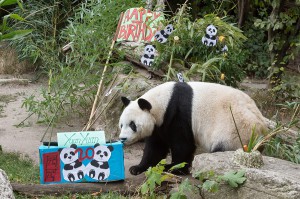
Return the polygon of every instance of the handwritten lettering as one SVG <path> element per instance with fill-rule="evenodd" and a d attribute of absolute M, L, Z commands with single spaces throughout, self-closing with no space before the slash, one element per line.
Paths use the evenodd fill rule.
<path fill-rule="evenodd" d="M 43 154 L 43 168 L 44 178 L 44 182 L 57 182 L 61 181 L 60 168 L 60 162 L 59 153 L 57 152 L 52 152 L 54 153 L 49 153 Z"/>
<path fill-rule="evenodd" d="M 160 16 L 161 17 L 162 17 L 161 13 L 157 12 L 152 12 L 149 10 L 145 10 L 147 9 L 140 10 L 137 8 L 131 8 L 126 11 L 122 20 L 121 26 L 120 26 L 117 40 L 119 41 L 123 40 L 136 41 L 153 41 L 154 39 L 154 35 L 158 29 L 153 27 L 154 21 L 158 21 Z M 147 17 L 147 13 L 151 13 L 152 15 L 151 17 Z"/>
<path fill-rule="evenodd" d="M 75 132 L 63 133 L 59 133 L 57 134 L 58 138 L 58 145 L 64 147 L 68 147 L 72 145 L 72 144 L 76 144 L 78 146 L 86 146 L 93 145 L 97 143 L 104 144 L 105 142 L 105 135 L 103 131 L 96 131 L 90 132 L 92 131 L 87 131 L 85 132 Z"/>

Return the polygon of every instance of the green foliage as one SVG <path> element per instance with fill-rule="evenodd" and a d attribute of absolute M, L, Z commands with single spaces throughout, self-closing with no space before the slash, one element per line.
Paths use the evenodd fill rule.
<path fill-rule="evenodd" d="M 221 182 L 225 182 L 233 188 L 236 188 L 244 183 L 246 179 L 244 170 L 239 170 L 241 171 L 231 171 L 227 172 L 223 175 L 215 175 L 214 171 L 210 171 L 202 172 L 202 171 L 195 173 L 193 177 L 199 180 L 201 183 L 198 187 L 210 192 L 215 192 L 219 190 L 219 186 Z"/>
<path fill-rule="evenodd" d="M 32 160 L 27 157 L 21 157 L 20 154 L 14 153 L 7 153 L 0 150 L 0 168 L 4 170 L 6 173 L 8 177 L 11 182 L 28 183 L 39 183 L 39 168 L 35 165 L 33 164 Z"/>
<path fill-rule="evenodd" d="M 263 139 L 263 137 L 261 134 L 260 136 L 257 134 L 255 128 L 256 130 L 255 125 L 252 129 L 251 137 L 250 138 L 249 142 L 247 146 L 247 150 L 246 152 L 250 153 L 256 145 L 258 143 Z"/>
<path fill-rule="evenodd" d="M 227 21 L 227 18 L 220 18 L 213 14 L 206 15 L 202 18 L 192 21 L 189 12 L 189 8 L 184 4 L 175 16 L 170 19 L 166 24 L 170 23 L 173 24 L 175 29 L 171 37 L 168 38 L 168 42 L 163 44 L 156 42 L 158 52 L 163 52 L 156 60 L 155 67 L 159 68 L 164 65 L 163 63 L 170 60 L 168 71 L 166 76 L 167 80 L 176 77 L 176 73 L 183 70 L 185 78 L 190 79 L 196 79 L 203 81 L 217 82 L 234 86 L 245 76 L 239 65 L 244 63 L 240 55 L 243 42 L 246 38 L 239 29 Z M 208 47 L 202 44 L 202 38 L 205 34 L 206 28 L 209 24 L 214 24 L 218 29 L 218 35 L 223 37 L 222 41 L 217 42 L 217 45 L 213 47 Z M 221 50 L 226 44 L 230 50 L 226 53 L 222 53 Z M 221 74 L 225 73 L 225 80 L 221 79 Z M 181 67 L 175 68 L 176 63 L 182 66 Z M 179 40 L 173 39 L 177 36 Z"/>
<path fill-rule="evenodd" d="M 269 156 L 275 157 L 289 161 L 293 162 L 297 164 L 300 164 L 300 136 L 295 140 L 297 141 L 292 141 L 293 143 L 292 145 L 287 143 L 286 142 L 286 141 L 278 137 L 274 138 L 273 138 L 267 143 L 265 147 L 264 154 L 268 155 Z"/>
<path fill-rule="evenodd" d="M 300 133 L 297 134 L 299 135 L 295 138 L 297 139 L 291 138 L 289 139 L 291 140 L 283 140 L 282 138 L 278 137 L 274 137 L 270 139 L 270 140 L 265 146 L 264 154 L 293 162 L 295 163 L 300 164 Z M 278 124 L 280 129 L 282 129 L 284 125 L 285 128 L 290 128 L 294 127 L 296 130 L 297 128 L 299 133 L 300 127 L 299 123 L 300 121 L 299 115 L 300 111 L 300 102 L 287 102 L 283 104 L 278 104 L 278 105 L 287 110 L 291 111 L 291 115 L 292 115 L 290 120 L 286 125 Z"/>
<path fill-rule="evenodd" d="M 19 39 L 29 34 L 33 31 L 32 29 L 16 30 L 12 29 L 12 27 L 7 26 L 8 20 L 11 19 L 17 21 L 24 21 L 24 17 L 23 19 L 20 15 L 12 13 L 6 14 L 3 18 L 2 24 L 0 26 L 0 41 L 13 40 Z M 19 8 L 23 9 L 21 2 L 18 0 L 1 0 L 0 3 L 0 7 L 3 7 L 11 5 L 18 4 Z"/>
<path fill-rule="evenodd" d="M 186 178 L 183 182 L 179 184 L 178 189 L 178 191 L 171 193 L 170 198 L 171 199 L 188 199 L 187 195 L 186 194 L 186 193 L 191 192 L 195 192 L 195 188 L 190 182 L 188 178 Z"/>
<path fill-rule="evenodd" d="M 24 8 L 26 13 L 32 13 L 27 18 L 27 22 L 20 24 L 26 27 L 33 27 L 37 30 L 30 37 L 13 43 L 19 51 L 21 58 L 31 59 L 35 63 L 40 63 L 41 72 L 46 73 L 49 79 L 48 88 L 43 88 L 42 93 L 42 99 L 38 99 L 34 96 L 25 99 L 23 105 L 29 111 L 38 115 L 40 122 L 56 122 L 65 117 L 75 114 L 86 114 L 95 96 L 95 91 L 108 54 L 109 49 L 118 23 L 120 13 L 130 7 L 138 6 L 142 5 L 141 1 L 111 1 L 107 0 L 103 1 L 87 1 L 79 5 L 74 4 L 69 0 L 52 2 L 38 1 L 29 1 Z M 70 42 L 72 51 L 65 54 L 61 54 L 61 47 Z M 111 59 L 112 64 L 110 66 L 116 67 L 116 63 L 123 57 L 119 54 Z M 109 82 L 115 72 L 110 72 L 105 77 L 105 83 Z"/>
<path fill-rule="evenodd" d="M 162 185 L 160 184 L 168 179 L 170 179 L 174 176 L 173 175 L 169 173 L 165 173 L 164 171 L 166 163 L 166 161 L 167 160 L 163 159 L 154 167 L 149 167 L 145 174 L 147 178 L 147 179 L 141 186 L 140 190 L 143 196 L 144 195 L 148 195 L 151 197 L 155 197 L 155 191 L 156 187 Z M 184 167 L 185 163 L 181 163 L 181 164 L 176 165 L 171 168 L 170 171 Z"/>
<path fill-rule="evenodd" d="M 231 187 L 236 188 L 240 185 L 244 183 L 246 179 L 244 176 L 245 175 L 245 171 L 242 170 L 237 172 L 236 171 L 232 171 L 226 172 L 223 176 L 219 176 L 219 180 L 220 179 L 228 183 Z"/>

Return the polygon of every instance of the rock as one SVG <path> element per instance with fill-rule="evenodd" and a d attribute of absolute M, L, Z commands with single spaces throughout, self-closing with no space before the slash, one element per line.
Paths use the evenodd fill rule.
<path fill-rule="evenodd" d="M 0 169 L 0 198 L 3 199 L 1 198 L 9 199 L 13 199 L 15 198 L 13 194 L 13 190 L 11 185 L 6 174 L 3 170 Z"/>
<path fill-rule="evenodd" d="M 228 152 L 206 153 L 195 156 L 192 168 L 192 173 L 199 171 L 207 171 L 212 170 L 217 174 L 222 175 L 228 171 L 237 171 L 242 169 L 246 171 L 245 175 L 247 179 L 245 183 L 240 187 L 236 189 L 231 188 L 227 185 L 221 185 L 219 191 L 215 193 L 204 192 L 205 198 L 214 198 L 231 199 L 235 198 L 239 199 L 250 198 L 260 199 L 271 198 L 286 198 L 293 199 L 300 198 L 300 165 L 290 162 L 270 157 L 263 156 L 264 165 L 258 169 L 256 168 L 249 168 L 237 164 L 233 162 L 234 151 L 226 151 Z"/>
<path fill-rule="evenodd" d="M 242 149 L 237 149 L 234 154 L 233 161 L 237 164 L 239 164 L 245 166 L 249 168 L 259 168 L 264 164 L 262 156 L 260 152 L 256 150 L 256 151 L 250 153 L 242 151 L 244 150 Z"/>
<path fill-rule="evenodd" d="M 35 66 L 28 61 L 19 61 L 18 58 L 17 54 L 14 49 L 10 47 L 8 43 L 4 42 L 1 42 L 0 45 L 0 74 L 21 74 L 34 71 L 35 67 Z"/>

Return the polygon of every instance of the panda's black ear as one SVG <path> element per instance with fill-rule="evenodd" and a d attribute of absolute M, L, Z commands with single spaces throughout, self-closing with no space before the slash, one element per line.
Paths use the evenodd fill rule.
<path fill-rule="evenodd" d="M 125 107 L 127 107 L 129 105 L 130 101 L 128 98 L 122 96 L 121 99 Z"/>
<path fill-rule="evenodd" d="M 100 146 L 99 142 L 98 144 L 97 142 L 94 146 L 95 149 L 97 146 Z"/>
<path fill-rule="evenodd" d="M 146 100 L 142 98 L 140 98 L 139 100 L 138 98 L 138 103 L 139 107 L 143 110 L 147 110 L 150 111 L 152 107 L 152 105 Z"/>
<path fill-rule="evenodd" d="M 75 144 L 73 144 L 69 147 L 72 148 L 77 149 L 77 145 Z"/>
<path fill-rule="evenodd" d="M 110 145 L 106 147 L 111 151 L 113 151 L 114 147 L 113 149 L 113 146 Z"/>
<path fill-rule="evenodd" d="M 64 148 L 59 148 L 58 150 L 60 154 L 61 152 L 63 149 Z"/>

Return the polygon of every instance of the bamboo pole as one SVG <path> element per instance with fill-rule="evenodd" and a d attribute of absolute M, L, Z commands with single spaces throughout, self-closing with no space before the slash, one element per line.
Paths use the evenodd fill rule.
<path fill-rule="evenodd" d="M 119 31 L 120 26 L 123 18 L 124 13 L 122 12 L 120 16 L 119 22 L 118 25 L 115 36 L 114 37 L 112 43 L 110 47 L 110 50 L 105 64 L 104 69 L 101 76 L 97 92 L 93 105 L 89 119 L 89 120 L 84 129 L 85 130 L 89 130 L 92 124 L 92 121 L 95 114 L 95 110 L 98 102 L 98 100 L 100 97 L 100 95 L 104 78 L 112 53 L 115 43 L 116 42 Z"/>

